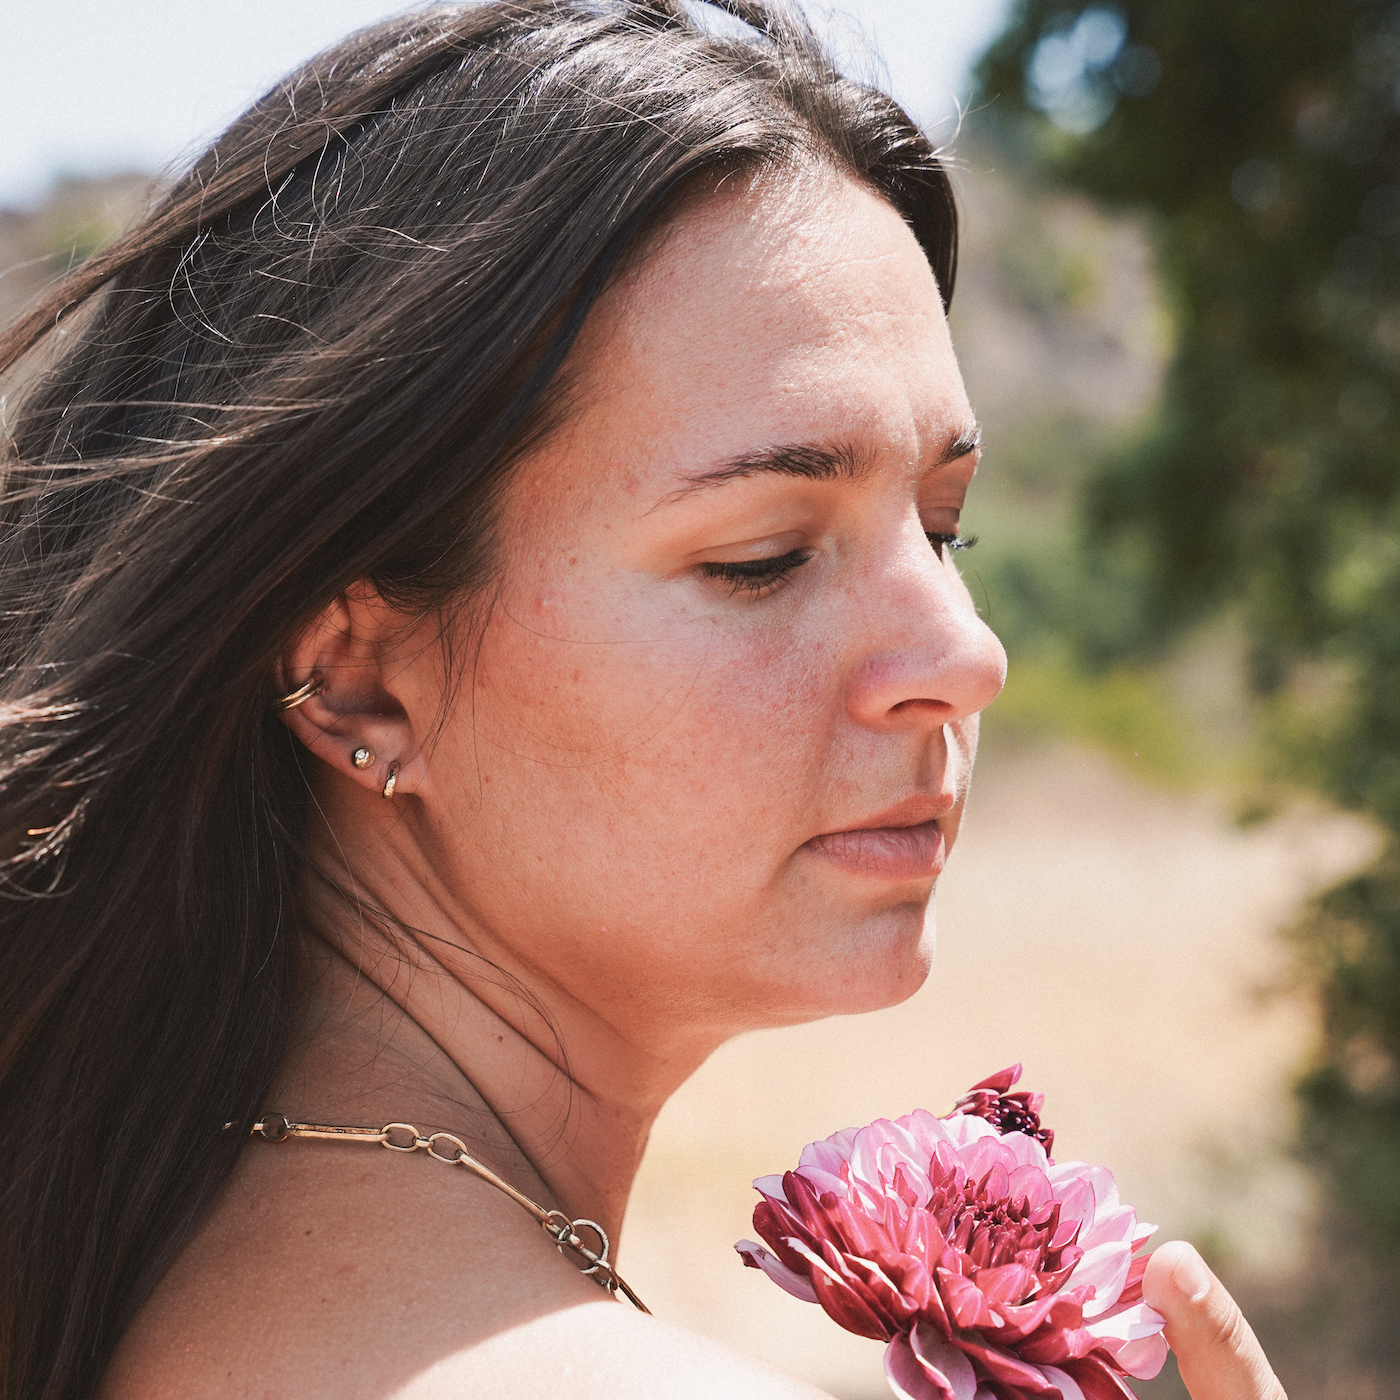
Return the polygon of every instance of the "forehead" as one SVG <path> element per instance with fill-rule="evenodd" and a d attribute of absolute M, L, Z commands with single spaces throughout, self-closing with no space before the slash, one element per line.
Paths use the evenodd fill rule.
<path fill-rule="evenodd" d="M 608 458 L 614 469 L 679 474 L 727 457 L 786 443 L 844 441 L 864 457 L 892 448 L 916 456 L 966 421 L 968 410 L 933 274 L 921 248 L 895 209 L 870 188 L 827 169 L 732 183 L 697 200 L 656 235 L 641 261 L 611 286 L 597 305 L 569 359 L 578 411 L 566 433 L 572 450 Z"/>

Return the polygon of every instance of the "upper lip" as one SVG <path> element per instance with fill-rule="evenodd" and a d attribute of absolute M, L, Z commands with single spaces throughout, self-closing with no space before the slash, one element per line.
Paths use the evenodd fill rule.
<path fill-rule="evenodd" d="M 947 815 L 957 803 L 953 794 L 916 794 L 869 816 L 820 834 L 832 835 L 853 831 L 910 827 L 938 820 Z"/>

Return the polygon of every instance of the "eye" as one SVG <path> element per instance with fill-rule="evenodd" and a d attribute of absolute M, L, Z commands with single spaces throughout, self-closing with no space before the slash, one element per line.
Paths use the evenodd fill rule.
<path fill-rule="evenodd" d="M 702 576 L 723 581 L 728 584 L 731 596 L 742 591 L 755 599 L 770 594 L 787 582 L 795 571 L 813 557 L 814 550 L 798 549 L 783 555 L 770 558 L 701 564 L 700 569 Z"/>
<path fill-rule="evenodd" d="M 978 543 L 978 537 L 934 532 L 926 532 L 926 537 L 936 553 L 941 558 L 945 557 L 945 550 L 949 553 L 973 548 Z"/>

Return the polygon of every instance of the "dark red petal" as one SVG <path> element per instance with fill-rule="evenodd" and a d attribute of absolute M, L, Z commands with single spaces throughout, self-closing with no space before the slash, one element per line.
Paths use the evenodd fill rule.
<path fill-rule="evenodd" d="M 1151 1256 L 1146 1254 L 1137 1256 L 1131 1261 L 1124 1287 L 1114 1308 L 1130 1305 L 1142 1301 L 1142 1280 Z"/>
<path fill-rule="evenodd" d="M 1037 1363 L 1059 1365 L 1068 1360 L 1084 1357 L 1099 1346 L 1099 1339 L 1083 1328 L 1073 1329 L 1046 1327 L 1017 1346 L 1018 1353 L 1026 1359 Z"/>
<path fill-rule="evenodd" d="M 830 1212 L 839 1228 L 838 1236 L 844 1252 L 866 1258 L 877 1258 L 891 1253 L 892 1243 L 889 1232 L 858 1208 L 847 1201 L 837 1200 Z"/>
<path fill-rule="evenodd" d="M 966 1353 L 986 1374 L 992 1381 L 1007 1387 L 1014 1387 L 1032 1397 L 1042 1397 L 1046 1400 L 1062 1400 L 1061 1392 L 1035 1367 L 1002 1350 L 959 1336 L 953 1343 Z"/>
<path fill-rule="evenodd" d="M 988 1077 L 973 1086 L 969 1092 L 974 1092 L 980 1090 L 990 1090 L 999 1094 L 1007 1092 L 1019 1080 L 1022 1070 L 1022 1066 L 1019 1062 Z"/>
<path fill-rule="evenodd" d="M 1138 1400 L 1124 1380 L 1096 1355 L 1082 1359 L 1068 1362 L 1061 1367 L 1079 1385 L 1087 1400 Z"/>
<path fill-rule="evenodd" d="M 932 1267 L 947 1248 L 947 1243 L 934 1217 L 925 1210 L 911 1210 L 908 1220 L 895 1234 L 896 1242 L 901 1252 L 916 1255 Z"/>
<path fill-rule="evenodd" d="M 981 1269 L 975 1276 L 976 1285 L 991 1305 L 1016 1305 L 1033 1290 L 1036 1280 L 1033 1272 L 1021 1264 L 1008 1264 L 1003 1266 Z"/>
<path fill-rule="evenodd" d="M 902 1291 L 881 1266 L 869 1260 L 847 1255 L 843 1260 L 847 1271 L 857 1279 L 857 1290 L 876 1315 L 889 1322 L 893 1331 L 899 1331 L 912 1324 L 919 1314 L 919 1309 Z"/>
<path fill-rule="evenodd" d="M 1074 1329 L 1083 1325 L 1083 1305 L 1092 1299 L 1094 1292 L 1093 1286 L 1084 1285 L 1055 1295 L 1049 1317 L 1050 1325 L 1063 1329 Z"/>
<path fill-rule="evenodd" d="M 1052 1272 L 1041 1272 L 1038 1276 L 1040 1288 L 1043 1293 L 1056 1291 L 1066 1282 L 1083 1256 L 1084 1251 L 1079 1246 L 1073 1246 L 1061 1253 L 1061 1265 Z"/>
<path fill-rule="evenodd" d="M 848 1284 L 834 1279 L 824 1270 L 811 1268 L 810 1277 L 819 1302 L 823 1309 L 838 1325 L 858 1335 L 882 1341 L 889 1341 L 894 1333 L 869 1307 Z"/>
<path fill-rule="evenodd" d="M 754 1210 L 753 1223 L 755 1230 L 785 1266 L 805 1278 L 809 1271 L 809 1263 L 791 1248 L 787 1241 L 793 1235 L 815 1250 L 817 1243 L 800 1221 L 784 1210 L 765 1199 Z"/>
<path fill-rule="evenodd" d="M 800 1218 L 815 1237 L 839 1239 L 839 1229 L 831 1213 L 823 1204 L 812 1184 L 798 1173 L 788 1172 L 783 1177 L 784 1192 L 790 1204 L 792 1212 Z"/>
<path fill-rule="evenodd" d="M 899 1285 L 906 1297 L 917 1306 L 921 1319 L 929 1323 L 947 1339 L 952 1336 L 952 1326 L 932 1274 L 921 1259 L 910 1255 L 901 1255 L 887 1264 L 887 1272 Z"/>
<path fill-rule="evenodd" d="M 1003 1317 L 1005 1325 L 1001 1328 L 988 1332 L 989 1338 L 999 1346 L 1012 1346 L 1035 1331 L 1044 1321 L 1057 1300 L 1053 1295 L 1016 1307 L 999 1307 L 998 1311 Z"/>
<path fill-rule="evenodd" d="M 950 1318 L 959 1328 L 969 1328 L 982 1326 L 993 1327 L 999 1325 L 998 1319 L 993 1316 L 984 1297 L 972 1280 L 940 1268 L 936 1273 L 938 1288 Z"/>

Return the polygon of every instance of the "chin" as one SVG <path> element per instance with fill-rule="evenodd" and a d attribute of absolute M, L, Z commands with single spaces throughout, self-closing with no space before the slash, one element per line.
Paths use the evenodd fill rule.
<path fill-rule="evenodd" d="M 932 905 L 921 902 L 893 907 L 862 918 L 854 929 L 842 930 L 837 947 L 830 949 L 825 957 L 808 960 L 802 985 L 792 989 L 803 1009 L 786 1020 L 790 1024 L 838 1015 L 854 1015 L 886 1008 L 904 1002 L 922 987 L 932 968 L 936 944 L 936 922 Z"/>

